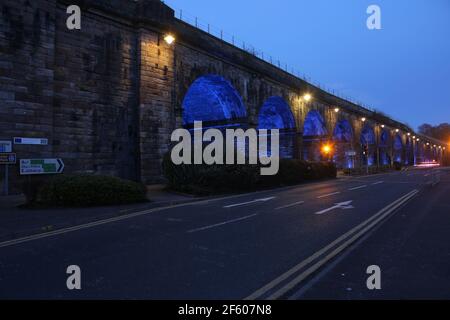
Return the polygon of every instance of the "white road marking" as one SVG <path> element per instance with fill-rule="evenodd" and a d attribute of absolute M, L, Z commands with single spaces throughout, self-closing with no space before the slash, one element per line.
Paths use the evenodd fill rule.
<path fill-rule="evenodd" d="M 361 186 L 360 186 L 348 189 L 350 191 L 358 190 L 359 189 L 366 188 L 367 186 L 368 185 L 363 185 Z"/>
<path fill-rule="evenodd" d="M 279 210 L 292 207 L 295 206 L 300 205 L 306 203 L 303 201 L 298 201 L 300 202 L 296 202 L 291 204 L 276 208 L 275 210 Z"/>
<path fill-rule="evenodd" d="M 390 204 L 363 222 L 339 237 L 335 240 L 315 253 L 272 281 L 245 298 L 245 300 L 253 300 L 260 299 L 278 287 L 282 286 L 279 290 L 266 298 L 274 300 L 282 296 L 299 284 L 328 261 L 336 256 L 346 248 L 352 244 L 362 236 L 370 231 L 379 223 L 415 196 L 419 190 L 414 190 Z M 334 250 L 322 259 L 283 286 L 284 282 L 309 265 L 331 250 Z"/>
<path fill-rule="evenodd" d="M 253 214 L 247 216 L 219 223 L 203 227 L 194 229 L 187 231 L 187 233 L 193 233 L 210 229 L 222 226 L 228 224 L 244 220 L 249 219 L 258 215 L 259 214 Z"/>
<path fill-rule="evenodd" d="M 275 199 L 275 197 L 270 197 L 266 198 L 258 199 L 246 202 L 240 203 L 225 206 L 222 208 L 231 208 L 235 207 L 240 206 L 251 204 L 259 202 L 266 202 Z"/>
<path fill-rule="evenodd" d="M 315 213 L 317 215 L 321 215 L 328 212 L 332 211 L 336 209 L 341 209 L 345 210 L 352 209 L 355 207 L 350 204 L 354 201 L 352 200 L 348 201 L 339 203 L 336 203 L 335 206 L 331 207 Z"/>
<path fill-rule="evenodd" d="M 378 185 L 384 183 L 384 181 L 379 181 L 372 184 L 373 185 Z"/>
<path fill-rule="evenodd" d="M 317 197 L 317 199 L 319 199 L 335 195 L 340 194 L 340 192 L 336 192 L 332 193 L 323 195 Z"/>

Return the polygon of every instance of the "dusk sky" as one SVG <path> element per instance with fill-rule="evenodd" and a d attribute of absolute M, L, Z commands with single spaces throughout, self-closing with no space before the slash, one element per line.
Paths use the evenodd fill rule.
<path fill-rule="evenodd" d="M 450 0 L 344 0 L 340 1 L 332 0 L 232 0 L 222 1 L 200 0 L 167 0 L 166 3 L 176 9 L 182 9 L 185 17 L 198 17 L 202 23 L 209 23 L 214 27 L 238 38 L 293 67 L 317 82 L 389 115 L 416 128 L 423 123 L 437 124 L 450 121 Z M 368 30 L 366 26 L 367 15 L 366 10 L 371 3 L 381 7 L 382 30 Z"/>

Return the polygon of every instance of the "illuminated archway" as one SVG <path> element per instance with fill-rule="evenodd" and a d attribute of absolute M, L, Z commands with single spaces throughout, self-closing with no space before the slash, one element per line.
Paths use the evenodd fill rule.
<path fill-rule="evenodd" d="M 385 166 L 387 166 L 391 164 L 391 158 L 389 150 L 391 139 L 389 131 L 385 129 L 383 129 L 382 131 L 381 129 L 379 144 L 379 149 L 380 165 Z"/>
<path fill-rule="evenodd" d="M 295 120 L 290 107 L 284 99 L 277 96 L 268 98 L 261 108 L 258 117 L 258 129 L 278 129 L 280 133 L 280 158 L 294 158 L 295 142 Z"/>
<path fill-rule="evenodd" d="M 362 153 L 362 160 L 363 165 L 366 165 L 371 166 L 376 165 L 376 156 L 375 152 L 376 140 L 375 133 L 373 127 L 368 124 L 365 124 L 361 132 L 360 142 L 362 147 L 363 152 Z M 364 149 L 368 149 L 365 152 Z"/>
<path fill-rule="evenodd" d="M 393 147 L 394 154 L 393 152 L 394 157 L 394 161 L 397 162 L 402 163 L 403 154 L 402 156 L 403 150 L 403 144 L 402 139 L 400 134 L 396 134 L 394 138 Z"/>
<path fill-rule="evenodd" d="M 303 135 L 303 160 L 318 161 L 322 159 L 321 152 L 321 146 L 322 142 L 328 139 L 328 132 L 326 128 L 325 122 L 321 114 L 316 110 L 311 110 L 307 115 L 304 122 Z"/>
<path fill-rule="evenodd" d="M 338 168 L 354 168 L 355 164 L 355 158 L 356 154 L 353 148 L 353 130 L 351 125 L 348 120 L 342 120 L 337 122 L 333 134 L 333 139 L 335 148 L 334 153 L 334 160 Z"/>
<path fill-rule="evenodd" d="M 182 103 L 183 109 L 183 126 L 191 128 L 195 121 L 203 121 L 203 127 L 212 126 L 220 127 L 231 126 L 240 126 L 246 122 L 247 112 L 241 97 L 237 91 L 230 82 L 218 75 L 207 75 L 199 78 L 191 85 L 186 94 Z"/>

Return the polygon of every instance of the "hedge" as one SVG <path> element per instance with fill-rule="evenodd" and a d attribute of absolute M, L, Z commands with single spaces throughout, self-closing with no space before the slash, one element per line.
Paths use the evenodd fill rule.
<path fill-rule="evenodd" d="M 62 207 L 85 207 L 126 204 L 131 203 L 143 202 L 147 201 L 146 194 L 146 188 L 142 184 L 109 176 L 91 175 L 63 175 L 53 177 L 44 181 L 42 180 L 36 180 L 26 183 L 24 190 L 27 197 L 29 206 Z"/>
<path fill-rule="evenodd" d="M 187 164 L 175 165 L 171 160 L 169 155 L 165 155 L 163 162 L 163 172 L 168 182 L 168 187 L 173 190 L 184 192 L 204 195 L 209 194 L 231 192 L 250 191 L 265 188 L 291 185 L 300 183 L 304 181 L 328 178 L 336 178 L 337 172 L 335 164 L 327 162 L 310 162 L 292 159 L 281 159 L 278 175 L 270 176 L 262 176 L 260 173 L 260 166 L 256 165 L 192 165 Z"/>

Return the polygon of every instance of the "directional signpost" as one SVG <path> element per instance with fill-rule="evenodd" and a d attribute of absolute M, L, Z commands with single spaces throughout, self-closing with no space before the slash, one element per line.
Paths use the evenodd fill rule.
<path fill-rule="evenodd" d="M 3 165 L 16 164 L 16 154 L 14 153 L 0 153 L 0 165 Z"/>
<path fill-rule="evenodd" d="M 0 165 L 4 165 L 5 166 L 5 170 L 4 184 L 3 191 L 5 195 L 9 195 L 9 165 L 11 164 L 15 164 L 16 162 L 16 154 L 12 152 L 12 141 L 8 140 L 1 140 L 0 143 Z"/>
<path fill-rule="evenodd" d="M 20 175 L 32 175 L 53 174 L 59 174 L 63 172 L 64 168 L 64 164 L 62 159 L 20 159 Z"/>
<path fill-rule="evenodd" d="M 48 139 L 46 138 L 30 138 L 18 137 L 14 137 L 14 144 L 23 145 L 48 145 Z"/>

